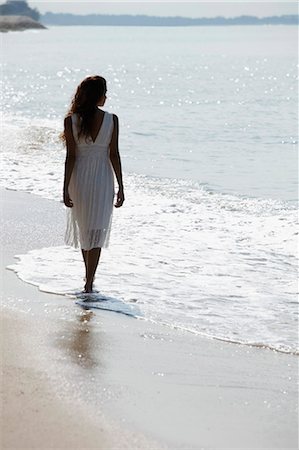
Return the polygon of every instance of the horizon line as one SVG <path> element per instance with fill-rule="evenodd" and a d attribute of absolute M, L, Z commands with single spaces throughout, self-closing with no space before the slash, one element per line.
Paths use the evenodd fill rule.
<path fill-rule="evenodd" d="M 80 14 L 68 12 L 57 12 L 47 11 L 44 13 L 40 13 L 40 16 L 47 14 L 68 15 L 78 16 L 82 17 L 91 16 L 108 16 L 117 17 L 121 16 L 132 17 L 143 17 L 160 18 L 175 19 L 180 18 L 192 20 L 205 19 L 213 19 L 217 18 L 232 19 L 243 17 L 252 17 L 260 19 L 276 17 L 294 16 L 299 17 L 299 13 L 295 14 L 285 14 L 266 16 L 260 16 L 245 14 L 240 15 L 236 16 L 225 16 L 221 15 L 215 16 L 205 16 L 195 17 L 179 16 L 181 15 L 175 16 L 163 16 L 143 14 L 127 14 L 95 13 Z"/>

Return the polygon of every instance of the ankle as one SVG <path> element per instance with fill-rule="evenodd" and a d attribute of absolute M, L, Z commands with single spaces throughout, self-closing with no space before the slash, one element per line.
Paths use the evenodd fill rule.
<path fill-rule="evenodd" d="M 85 286 L 84 284 L 84 288 L 85 292 L 91 293 L 92 291 L 93 286 L 93 282 L 91 281 L 86 281 Z"/>

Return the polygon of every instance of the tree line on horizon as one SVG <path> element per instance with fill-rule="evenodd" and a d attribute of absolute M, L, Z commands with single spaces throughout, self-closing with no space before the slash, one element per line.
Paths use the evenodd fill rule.
<path fill-rule="evenodd" d="M 39 11 L 35 8 L 30 8 L 27 2 L 28 1 L 11 0 L 7 0 L 4 4 L 0 5 L 0 15 L 13 15 L 24 16 L 32 18 L 32 19 L 37 21 L 40 19 L 40 15 Z"/>
<path fill-rule="evenodd" d="M 13 0 L 7 0 L 5 4 L 0 5 L 0 15 L 17 15 L 28 16 L 35 20 L 39 20 L 46 25 L 91 25 L 114 26 L 192 26 L 225 25 L 272 25 L 276 24 L 293 25 L 298 25 L 298 15 L 289 15 L 275 16 L 259 18 L 255 16 L 244 15 L 230 18 L 226 18 L 221 16 L 209 18 L 165 17 L 141 15 L 107 15 L 97 14 L 77 15 L 69 13 L 57 13 L 47 12 L 41 15 L 37 9 L 29 7 L 27 1 Z"/>
<path fill-rule="evenodd" d="M 151 16 L 143 15 L 102 15 L 98 14 L 78 15 L 67 13 L 55 13 L 47 12 L 41 16 L 41 21 L 46 25 L 78 25 L 127 26 L 197 26 L 201 25 L 205 26 L 212 25 L 259 25 L 276 24 L 293 25 L 298 24 L 298 15 L 292 15 L 275 16 L 259 18 L 255 16 L 244 15 L 242 16 L 227 18 L 221 16 L 209 18 L 204 17 L 200 18 L 172 17 Z"/>

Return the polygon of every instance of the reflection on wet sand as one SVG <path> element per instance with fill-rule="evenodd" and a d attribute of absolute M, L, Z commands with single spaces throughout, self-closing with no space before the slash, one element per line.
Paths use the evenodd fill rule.
<path fill-rule="evenodd" d="M 65 322 L 67 329 L 59 340 L 59 347 L 65 351 L 65 356 L 69 359 L 83 368 L 88 369 L 92 369 L 99 365 L 99 359 L 98 361 L 99 352 L 97 352 L 97 356 L 95 356 L 95 351 L 99 344 L 99 336 L 97 332 L 97 339 L 94 340 L 93 324 L 91 320 L 95 314 L 87 308 L 84 309 L 78 312 L 76 316 L 77 320 L 73 322 Z"/>

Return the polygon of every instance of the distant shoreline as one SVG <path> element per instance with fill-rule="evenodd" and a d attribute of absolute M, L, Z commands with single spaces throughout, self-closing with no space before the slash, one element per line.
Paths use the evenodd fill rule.
<path fill-rule="evenodd" d="M 30 29 L 46 29 L 46 26 L 36 21 L 29 17 L 25 16 L 2 15 L 1 17 L 0 15 L 0 32 L 17 31 L 22 31 Z"/>
<path fill-rule="evenodd" d="M 84 15 L 77 15 L 66 13 L 54 13 L 48 12 L 40 16 L 40 22 L 36 21 L 29 17 L 20 15 L 0 15 L 0 32 L 17 31 L 22 31 L 30 29 L 46 29 L 46 25 L 63 26 L 123 26 L 136 27 L 140 26 L 147 27 L 171 27 L 218 26 L 281 25 L 298 25 L 298 15 L 293 15 L 275 16 L 259 18 L 255 16 L 242 16 L 230 18 L 221 17 L 207 18 L 166 17 L 139 15 L 100 15 L 96 14 Z"/>
<path fill-rule="evenodd" d="M 218 26 L 249 25 L 298 25 L 298 15 L 292 15 L 275 16 L 259 18 L 255 16 L 241 16 L 230 18 L 221 17 L 205 18 L 168 17 L 151 16 L 143 15 L 101 15 L 97 14 L 81 15 L 76 15 L 68 13 L 54 13 L 48 12 L 40 16 L 40 21 L 46 25 L 77 26 L 154 26 L 158 27 L 169 26 L 177 27 L 180 26 Z"/>

